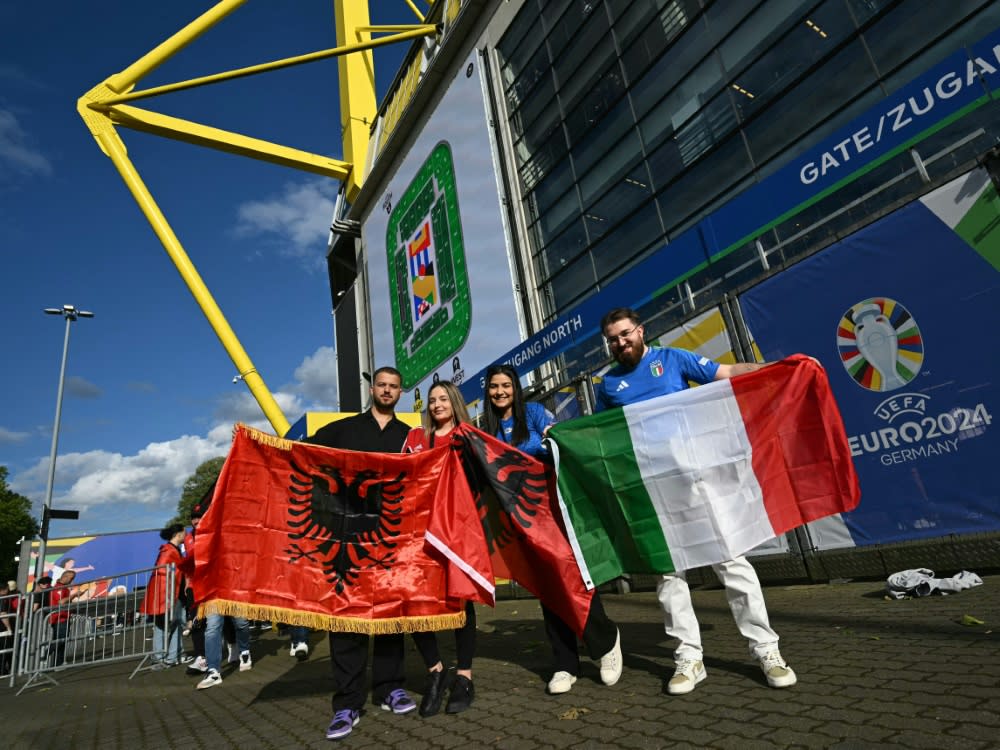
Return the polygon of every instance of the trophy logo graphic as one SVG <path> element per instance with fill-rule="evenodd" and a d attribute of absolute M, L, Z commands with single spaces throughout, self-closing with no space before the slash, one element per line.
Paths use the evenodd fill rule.
<path fill-rule="evenodd" d="M 402 375 L 404 389 L 412 388 L 443 362 L 458 353 L 468 336 L 471 325 L 471 296 L 451 149 L 446 141 L 437 144 L 391 211 L 387 228 L 386 245 L 396 364 Z"/>
<path fill-rule="evenodd" d="M 842 363 L 852 379 L 865 389 L 878 392 L 892 391 L 910 383 L 919 372 L 924 358 L 923 342 L 918 325 L 906 308 L 895 300 L 880 297 L 865 300 L 854 305 L 845 314 L 838 325 L 837 342 Z"/>

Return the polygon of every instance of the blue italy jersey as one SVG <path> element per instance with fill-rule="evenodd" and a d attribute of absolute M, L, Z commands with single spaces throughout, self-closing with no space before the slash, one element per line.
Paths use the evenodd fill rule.
<path fill-rule="evenodd" d="M 682 390 L 688 387 L 688 381 L 704 384 L 713 381 L 720 365 L 709 359 L 683 349 L 651 347 L 635 367 L 628 370 L 619 364 L 606 373 L 597 390 L 597 411 L 622 406 Z"/>
<path fill-rule="evenodd" d="M 535 402 L 527 402 L 525 405 L 528 439 L 514 446 L 522 451 L 536 457 L 543 457 L 549 453 L 543 443 L 543 432 L 545 428 L 555 423 L 555 417 L 542 404 Z M 511 443 L 514 421 L 513 417 L 500 421 L 500 430 L 496 436 L 505 442 Z"/>

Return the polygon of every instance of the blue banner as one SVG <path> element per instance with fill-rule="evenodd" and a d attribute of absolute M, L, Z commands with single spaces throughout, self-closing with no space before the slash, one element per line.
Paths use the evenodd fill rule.
<path fill-rule="evenodd" d="M 991 327 L 1000 306 L 1000 279 L 995 262 L 1000 251 L 1000 203 L 995 189 L 980 169 L 879 221 L 748 291 L 739 298 L 745 320 L 767 362 L 799 351 L 815 356 L 824 365 L 843 415 L 863 493 L 859 508 L 843 517 L 857 545 L 1000 530 L 995 467 L 998 443 L 992 420 L 1000 406 L 1000 356 Z"/>

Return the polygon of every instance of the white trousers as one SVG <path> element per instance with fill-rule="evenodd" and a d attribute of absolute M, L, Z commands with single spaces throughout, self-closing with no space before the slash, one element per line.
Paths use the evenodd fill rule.
<path fill-rule="evenodd" d="M 712 566 L 713 570 L 725 589 L 728 602 L 739 631 L 749 642 L 751 653 L 756 659 L 777 648 L 779 637 L 770 626 L 760 583 L 754 568 L 743 556 Z M 703 654 L 699 624 L 695 614 L 687 581 L 683 571 L 669 575 L 664 575 L 657 589 L 657 595 L 665 616 L 665 630 L 667 635 L 677 639 L 679 644 L 674 653 L 675 660 L 703 660 Z"/>

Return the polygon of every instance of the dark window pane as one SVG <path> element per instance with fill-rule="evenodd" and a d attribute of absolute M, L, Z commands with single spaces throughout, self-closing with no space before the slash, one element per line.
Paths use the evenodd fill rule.
<path fill-rule="evenodd" d="M 738 28 L 718 47 L 722 63 L 726 71 L 736 70 L 759 52 L 765 49 L 787 28 L 797 19 L 814 0 L 767 0 L 739 24 Z M 843 0 L 837 0 L 842 15 L 847 16 L 843 11 Z"/>
<path fill-rule="evenodd" d="M 647 150 L 653 150 L 665 139 L 670 137 L 704 106 L 711 96 L 721 88 L 723 83 L 716 58 L 712 57 L 707 59 L 690 73 L 685 79 L 664 98 L 656 104 L 640 122 L 640 131 Z"/>
<path fill-rule="evenodd" d="M 530 37 L 535 37 L 537 42 L 538 35 L 533 33 L 537 26 L 537 0 L 527 0 L 507 29 L 496 48 L 503 66 L 516 62 L 519 57 L 516 53 L 518 47 Z M 523 51 L 519 58 L 523 59 Z"/>
<path fill-rule="evenodd" d="M 651 68 L 642 73 L 646 62 L 634 59 L 632 51 L 626 51 L 622 59 L 628 80 L 635 81 L 631 94 L 637 117 L 641 117 L 660 102 L 669 91 L 668 98 L 686 100 L 712 87 L 720 74 L 717 62 L 710 61 L 710 68 L 704 62 L 698 63 L 709 52 L 702 27 L 697 25 L 685 33 Z M 683 93 L 677 95 L 672 89 L 684 79 Z"/>
<path fill-rule="evenodd" d="M 568 136 L 571 142 L 575 142 L 582 134 L 595 127 L 610 107 L 621 100 L 625 92 L 625 88 L 618 62 L 616 61 L 585 89 L 584 95 L 572 110 L 568 111 L 565 119 Z"/>
<path fill-rule="evenodd" d="M 647 194 L 651 192 L 644 165 L 635 166 L 641 158 L 638 139 L 634 131 L 630 131 L 617 142 L 614 147 L 597 162 L 594 167 L 579 179 L 582 203 L 587 205 L 604 192 L 613 184 L 625 179 L 632 180 L 626 183 L 634 189 L 642 190 Z M 628 174 L 631 170 L 635 174 Z"/>
<path fill-rule="evenodd" d="M 731 86 L 741 119 L 745 119 L 781 93 L 796 81 L 810 67 L 823 58 L 833 53 L 834 49 L 855 30 L 853 22 L 843 10 L 843 0 L 830 0 L 811 12 L 808 17 L 794 24 L 780 40 L 758 60 L 731 82 Z"/>
<path fill-rule="evenodd" d="M 563 309 L 579 297 L 593 289 L 596 283 L 592 262 L 589 254 L 584 254 L 551 279 L 548 286 L 551 290 L 553 300 L 558 309 Z"/>
<path fill-rule="evenodd" d="M 599 127 L 592 128 L 584 138 L 573 146 L 571 152 L 577 174 L 582 175 L 594 167 L 609 149 L 621 139 L 628 137 L 628 141 L 635 153 L 640 153 L 640 145 L 637 138 L 629 137 L 630 133 L 634 134 L 632 117 L 627 100 L 623 99 L 600 123 Z"/>
<path fill-rule="evenodd" d="M 584 251 L 587 245 L 587 237 L 582 218 L 568 225 L 561 234 L 545 243 L 543 251 L 536 255 L 536 266 L 539 270 L 540 278 L 545 279 L 567 265 Z"/>
<path fill-rule="evenodd" d="M 935 3 L 925 3 L 914 1 L 901 3 L 886 14 L 863 34 L 881 76 L 886 76 L 959 21 L 985 4 L 985 0 L 951 0 Z M 925 63 L 921 62 L 919 67 L 923 70 Z"/>
<path fill-rule="evenodd" d="M 528 196 L 529 201 L 533 208 L 533 219 L 551 210 L 554 203 L 567 192 L 572 190 L 574 180 L 570 162 L 564 159 L 560 164 L 551 171 L 535 188 Z"/>
<path fill-rule="evenodd" d="M 625 5 L 628 9 L 622 11 L 620 18 L 614 22 L 614 29 L 620 47 L 629 61 L 627 65 L 635 74 L 644 69 L 664 51 L 672 40 L 687 29 L 701 10 L 696 0 L 660 0 L 634 3 L 618 2 L 611 5 Z"/>
<path fill-rule="evenodd" d="M 536 86 L 541 81 L 551 82 L 551 75 L 548 54 L 543 46 L 524 66 L 519 68 L 513 84 L 505 91 L 509 110 L 515 110 L 522 106 L 523 101 L 531 98 L 532 93 Z"/>
<path fill-rule="evenodd" d="M 786 93 L 744 128 L 755 162 L 762 164 L 836 112 L 844 109 L 846 103 L 875 83 L 875 76 L 859 41 L 855 40 L 831 58 L 810 77 Z M 838 117 L 837 122 L 845 122 Z"/>
<path fill-rule="evenodd" d="M 744 143 L 740 135 L 736 132 L 724 144 L 684 174 L 665 191 L 657 197 L 668 233 L 673 235 L 674 229 L 700 208 L 748 174 L 751 167 Z"/>
<path fill-rule="evenodd" d="M 622 224 L 609 233 L 591 252 L 599 283 L 606 283 L 615 276 L 619 275 L 630 261 L 641 254 L 653 244 L 661 244 L 663 240 L 663 232 L 654 201 L 650 201 Z"/>

